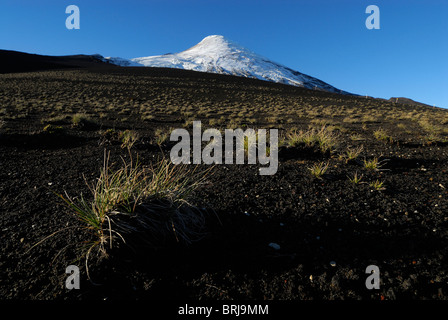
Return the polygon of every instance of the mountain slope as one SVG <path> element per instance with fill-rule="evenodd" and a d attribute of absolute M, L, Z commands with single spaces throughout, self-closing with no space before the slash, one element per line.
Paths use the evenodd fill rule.
<path fill-rule="evenodd" d="M 213 35 L 205 38 L 196 45 L 189 49 L 179 53 L 145 57 L 131 59 L 130 61 L 139 65 L 150 67 L 163 67 L 184 69 L 215 73 L 227 74 L 253 78 L 280 83 L 338 93 L 349 94 L 349 93 L 338 89 L 318 79 L 291 69 L 261 56 L 219 35 Z M 117 63 L 124 66 L 127 64 Z"/>
<path fill-rule="evenodd" d="M 34 71 L 58 69 L 77 68 L 104 67 L 111 65 L 105 61 L 104 61 L 100 55 L 85 55 L 81 54 L 77 55 L 57 56 L 51 56 L 32 54 L 9 50 L 0 50 L 0 73 L 29 72 Z"/>
<path fill-rule="evenodd" d="M 144 66 L 141 64 L 128 59 L 117 57 L 105 57 L 104 56 L 103 61 L 119 66 L 126 67 L 136 67 Z"/>

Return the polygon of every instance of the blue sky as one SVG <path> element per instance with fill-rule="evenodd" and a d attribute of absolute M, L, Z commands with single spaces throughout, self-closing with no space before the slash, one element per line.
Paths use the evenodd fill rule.
<path fill-rule="evenodd" d="M 291 68 L 318 78 L 338 88 L 355 93 L 383 98 L 401 96 L 441 107 L 448 107 L 448 0 L 279 0 L 206 0 L 128 0 L 124 1 L 46 0 L 2 0 L 0 4 L 0 48 L 48 55 L 85 54 L 99 53 L 103 55 L 130 58 L 182 51 L 194 45 L 207 35 L 221 34 L 255 52 Z M 80 30 L 68 30 L 65 26 L 66 15 L 65 8 L 72 4 L 79 6 L 81 19 Z M 373 4 L 380 8 L 380 30 L 369 30 L 365 27 L 366 7 Z"/>

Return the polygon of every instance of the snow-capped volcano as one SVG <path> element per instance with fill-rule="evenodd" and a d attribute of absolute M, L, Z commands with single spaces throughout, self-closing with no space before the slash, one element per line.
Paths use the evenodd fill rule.
<path fill-rule="evenodd" d="M 130 60 L 115 58 L 106 58 L 112 63 L 124 66 L 132 66 L 139 65 L 149 67 L 155 67 L 176 68 L 206 72 L 232 75 L 253 78 L 286 84 L 338 93 L 349 94 L 334 87 L 318 79 L 299 72 L 265 58 L 227 39 L 220 35 L 212 35 L 205 38 L 199 43 L 187 50 L 178 53 L 144 57 L 131 59 Z"/>

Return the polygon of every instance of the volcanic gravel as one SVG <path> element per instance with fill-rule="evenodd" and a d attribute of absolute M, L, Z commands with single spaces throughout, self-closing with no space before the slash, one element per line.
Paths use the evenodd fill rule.
<path fill-rule="evenodd" d="M 206 238 L 191 245 L 172 243 L 162 249 L 134 252 L 121 250 L 100 261 L 91 260 L 87 271 L 84 259 L 77 260 L 80 247 L 90 236 L 79 227 L 84 226 L 55 194 L 91 195 L 87 184 L 95 181 L 103 165 L 105 149 L 109 151 L 113 160 L 118 163 L 130 155 L 116 142 L 104 143 L 102 131 L 108 128 L 137 130 L 141 137 L 132 150 L 132 155 L 144 164 L 152 163 L 163 154 L 168 155 L 172 144 L 165 143 L 159 148 L 153 141 L 153 125 L 167 128 L 179 126 L 178 122 L 133 122 L 132 117 L 122 122 L 103 121 L 101 128 L 72 128 L 69 121 L 61 122 L 66 132 L 52 135 L 43 132 L 40 117 L 31 113 L 25 117 L 7 120 L 0 130 L 0 237 L 1 299 L 28 300 L 181 299 L 204 300 L 328 300 L 357 299 L 370 300 L 435 299 L 446 300 L 448 292 L 447 250 L 448 228 L 448 146 L 444 143 L 423 144 L 417 133 L 404 135 L 389 123 L 375 123 L 366 128 L 361 125 L 352 125 L 349 132 L 340 131 L 340 147 L 332 154 L 322 154 L 308 148 L 282 146 L 279 150 L 279 169 L 274 176 L 260 176 L 259 165 L 216 165 L 206 183 L 195 190 L 193 204 L 207 209 Z M 65 288 L 66 266 L 79 265 L 82 280 L 78 291 Z M 380 271 L 380 288 L 368 290 L 365 284 L 368 275 L 365 271 L 369 265 L 377 265 Z M 339 158 L 345 147 L 362 145 L 365 149 L 357 160 L 346 162 Z M 313 177 L 308 168 L 318 161 L 329 161 L 329 169 L 320 179 Z M 374 139 L 371 131 L 381 125 L 395 137 L 394 142 L 385 142 Z M 375 157 L 385 160 L 377 171 L 365 170 L 362 159 Z M 353 184 L 348 180 L 356 172 L 363 175 L 362 184 Z M 384 190 L 376 190 L 368 184 L 378 179 L 384 182 Z M 327 96 L 323 93 L 316 93 L 316 103 L 320 104 Z M 349 139 L 354 133 L 365 137 L 357 141 Z M 122 88 L 124 84 L 116 83 L 110 87 Z M 279 85 L 276 90 L 293 90 Z M 305 96 L 309 91 L 297 91 Z M 227 76 L 223 82 L 231 82 Z"/>

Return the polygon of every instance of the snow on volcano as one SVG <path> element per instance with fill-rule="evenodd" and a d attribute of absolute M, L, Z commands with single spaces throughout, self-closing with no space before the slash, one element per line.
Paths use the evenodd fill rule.
<path fill-rule="evenodd" d="M 109 58 L 111 63 L 123 66 L 139 66 L 154 67 L 175 68 L 205 72 L 225 74 L 252 78 L 308 88 L 327 91 L 336 93 L 351 94 L 338 89 L 318 79 L 291 69 L 278 63 L 274 62 L 251 51 L 227 39 L 220 35 L 212 35 L 207 37 L 191 48 L 179 53 L 161 55 L 136 58 L 130 60 L 115 58 Z"/>

